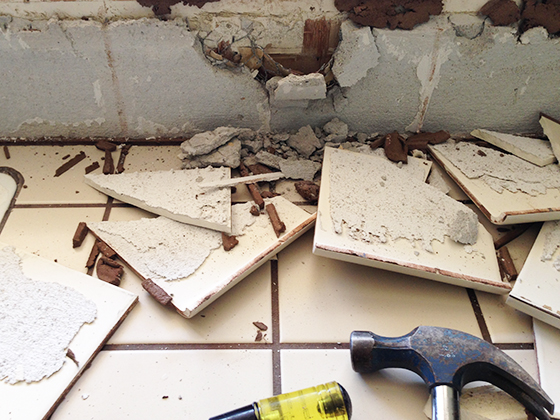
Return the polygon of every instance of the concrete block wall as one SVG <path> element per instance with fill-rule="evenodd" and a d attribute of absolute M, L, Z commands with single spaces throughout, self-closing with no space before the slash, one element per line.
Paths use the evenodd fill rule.
<path fill-rule="evenodd" d="M 173 6 L 168 20 L 156 19 L 151 10 L 134 1 L 48 2 L 0 2 L 0 137 L 33 139 L 46 136 L 70 138 L 93 137 L 181 137 L 227 125 L 274 131 L 291 131 L 308 124 L 321 125 L 336 116 L 350 125 L 351 130 L 365 132 L 446 130 L 463 133 L 476 128 L 485 128 L 514 133 L 539 133 L 538 112 L 560 117 L 560 39 L 551 37 L 541 28 L 534 28 L 519 37 L 514 28 L 493 26 L 475 15 L 486 0 L 452 0 L 445 2 L 444 13 L 410 31 L 372 29 L 375 49 L 361 49 L 361 54 L 376 54 L 375 63 L 357 83 L 349 87 L 330 86 L 325 99 L 310 100 L 303 106 L 279 106 L 270 102 L 267 88 L 246 68 L 223 68 L 213 65 L 203 53 L 200 38 L 241 39 L 286 54 L 301 52 L 305 20 L 324 18 L 342 23 L 346 17 L 337 11 L 332 0 L 281 1 L 255 0 L 221 0 L 199 8 L 181 5 Z"/>

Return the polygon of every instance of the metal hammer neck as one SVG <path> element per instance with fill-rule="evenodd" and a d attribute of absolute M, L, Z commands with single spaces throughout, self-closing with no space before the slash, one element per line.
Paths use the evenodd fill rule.
<path fill-rule="evenodd" d="M 439 385 L 432 388 L 431 392 L 432 398 L 432 420 L 460 420 L 459 411 L 458 392 L 452 387 L 448 385 Z"/>

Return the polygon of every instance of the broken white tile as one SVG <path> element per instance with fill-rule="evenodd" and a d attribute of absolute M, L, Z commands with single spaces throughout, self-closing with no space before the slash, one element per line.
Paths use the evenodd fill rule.
<path fill-rule="evenodd" d="M 272 181 L 280 179 L 286 176 L 281 172 L 274 172 L 272 173 L 267 173 L 229 179 L 224 180 L 205 183 L 201 183 L 200 187 L 209 189 L 214 188 L 232 187 L 241 184 L 247 184 L 264 181 Z"/>
<path fill-rule="evenodd" d="M 119 224 L 132 222 L 104 222 L 87 224 L 93 233 L 113 248 L 126 263 L 144 279 L 150 279 L 172 297 L 171 303 L 184 317 L 191 317 L 203 309 L 260 266 L 312 226 L 315 220 L 315 215 L 311 215 L 283 198 L 279 196 L 265 201 L 274 204 L 281 220 L 286 226 L 286 230 L 278 239 L 267 215 L 251 216 L 249 212 L 250 203 L 235 205 L 247 212 L 233 212 L 234 221 L 233 226 L 239 225 L 238 218 L 250 217 L 252 224 L 242 222 L 246 226 L 242 236 L 237 237 L 239 244 L 229 251 L 224 251 L 221 245 L 221 236 L 216 232 L 207 230 L 201 235 L 217 235 L 219 242 L 217 248 L 214 239 L 209 239 L 206 246 L 209 250 L 208 254 L 197 267 L 187 261 L 192 257 L 188 251 L 183 251 L 180 244 L 173 244 L 170 253 L 170 246 L 163 247 L 157 238 L 152 238 L 153 232 L 142 232 L 140 228 L 135 231 L 136 243 L 141 235 L 145 240 L 142 246 L 146 249 L 157 246 L 161 251 L 151 250 L 150 255 L 156 254 L 156 259 L 148 259 L 146 254 L 142 255 L 136 245 L 131 245 L 127 239 L 108 233 L 112 223 Z M 179 223 L 171 222 L 160 234 L 164 237 L 169 234 L 174 238 L 183 234 L 177 231 Z M 174 274 L 174 279 L 169 279 L 162 276 L 161 264 L 168 264 L 172 269 L 168 272 Z M 189 276 L 182 265 L 189 264 L 194 270 Z M 180 278 L 175 277 L 182 273 L 186 276 Z M 148 240 L 156 240 L 152 246 Z M 159 277 L 152 276 L 157 270 Z"/>
<path fill-rule="evenodd" d="M 556 267 L 555 262 L 560 262 L 560 221 L 550 221 L 544 223 L 512 290 L 506 302 L 509 305 L 533 317 L 556 327 L 560 329 L 560 263 Z"/>
<path fill-rule="evenodd" d="M 538 166 L 545 166 L 555 162 L 556 158 L 552 150 L 551 144 L 549 141 L 533 138 L 518 136 L 482 129 L 476 129 L 471 132 L 472 135 L 500 148 Z"/>
<path fill-rule="evenodd" d="M 85 176 L 85 183 L 108 195 L 153 213 L 158 214 L 177 221 L 220 231 L 229 232 L 231 228 L 231 193 L 229 188 L 223 188 L 210 190 L 201 188 L 200 185 L 205 182 L 221 181 L 230 178 L 230 168 L 207 168 L 200 169 L 123 173 L 110 175 L 97 175 L 89 174 Z"/>
<path fill-rule="evenodd" d="M 560 122 L 550 117 L 545 115 L 541 115 L 539 122 L 543 129 L 544 133 L 550 141 L 554 154 L 560 163 Z"/>
<path fill-rule="evenodd" d="M 210 153 L 219 147 L 224 145 L 237 136 L 243 133 L 243 129 L 231 127 L 218 127 L 213 131 L 209 131 L 197 134 L 182 143 L 181 144 L 181 152 L 187 157 L 192 157 L 209 154 Z"/>
<path fill-rule="evenodd" d="M 511 287 L 500 278 L 492 237 L 476 219 L 476 215 L 471 210 L 420 181 L 398 175 L 399 169 L 383 159 L 335 149 L 326 148 L 324 161 L 313 252 L 319 255 L 399 272 L 496 293 L 507 293 Z M 332 158 L 337 155 L 344 157 L 335 161 L 334 167 Z M 428 213 L 434 214 L 433 218 L 425 219 Z M 463 245 L 472 244 L 468 252 Z M 340 177 L 342 184 L 337 184 L 336 177 Z M 347 205 L 340 207 L 344 201 Z"/>
<path fill-rule="evenodd" d="M 543 167 L 536 166 L 513 155 L 508 155 L 489 148 L 480 148 L 468 142 L 455 143 L 452 141 L 434 146 L 429 146 L 432 156 L 473 201 L 493 224 L 506 224 L 525 223 L 560 219 L 560 167 L 554 164 Z"/>
<path fill-rule="evenodd" d="M 319 73 L 311 73 L 304 75 L 299 75 L 291 74 L 277 81 L 277 85 L 274 91 L 274 97 L 275 101 L 294 101 L 311 100 L 324 99 L 326 96 L 326 83 L 323 75 Z"/>
<path fill-rule="evenodd" d="M 334 61 L 332 67 L 332 71 L 336 79 L 341 87 L 349 87 L 355 84 L 366 76 L 369 70 L 377 66 L 380 55 L 370 28 L 357 25 L 349 20 L 345 20 L 341 25 L 341 39 L 333 56 Z"/>
<path fill-rule="evenodd" d="M 72 362 L 68 356 L 64 361 L 61 369 L 50 376 L 32 384 L 20 384 L 12 385 L 5 381 L 0 381 L 0 396 L 2 403 L 0 410 L 0 417 L 15 420 L 23 419 L 48 418 L 50 414 L 92 361 L 113 331 L 127 315 L 137 301 L 136 295 L 53 262 L 34 255 L 21 252 L 16 250 L 16 254 L 21 258 L 21 267 L 24 276 L 33 281 L 47 283 L 72 289 L 92 302 L 97 310 L 95 320 L 90 324 L 83 326 L 71 340 L 68 347 L 73 353 L 77 363 Z M 41 307 L 43 300 L 39 298 L 35 301 L 38 311 L 45 311 Z M 2 249 L 7 244 L 0 244 Z M 33 404 L 26 403 L 33 400 Z M 21 366 L 22 371 L 26 368 Z"/>
<path fill-rule="evenodd" d="M 552 326 L 535 319 L 533 325 L 535 337 L 535 345 L 541 386 L 551 399 L 556 402 L 553 417 L 560 418 L 560 382 L 558 379 L 560 376 L 560 331 Z"/>
<path fill-rule="evenodd" d="M 182 169 L 204 168 L 210 166 L 218 167 L 223 166 L 231 168 L 236 168 L 240 166 L 241 152 L 241 141 L 237 138 L 232 140 L 224 145 L 219 147 L 208 154 L 196 156 L 191 158 L 184 154 L 180 154 L 179 157 L 183 160 L 182 165 Z"/>

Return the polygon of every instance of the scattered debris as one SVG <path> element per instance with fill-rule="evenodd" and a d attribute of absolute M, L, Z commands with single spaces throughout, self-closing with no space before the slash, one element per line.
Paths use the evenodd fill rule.
<path fill-rule="evenodd" d="M 520 20 L 521 13 L 515 1 L 511 0 L 489 0 L 479 11 L 479 15 L 488 16 L 492 21 L 493 25 L 498 26 L 506 26 L 515 23 Z"/>
<path fill-rule="evenodd" d="M 128 154 L 132 146 L 131 144 L 127 144 L 122 146 L 117 165 L 116 172 L 116 173 L 120 173 L 124 172 L 124 164 L 126 157 Z"/>
<path fill-rule="evenodd" d="M 280 194 L 272 191 L 263 191 L 261 194 L 261 195 L 264 199 L 276 197 L 276 196 L 280 196 Z"/>
<path fill-rule="evenodd" d="M 244 129 L 229 127 L 219 127 L 214 130 L 197 134 L 182 143 L 180 147 L 183 154 L 180 158 L 190 158 L 203 155 L 206 155 L 229 142 L 249 129 Z"/>
<path fill-rule="evenodd" d="M 66 357 L 67 357 L 74 362 L 77 367 L 80 367 L 79 362 L 78 362 L 74 353 L 70 348 L 68 348 L 66 353 Z"/>
<path fill-rule="evenodd" d="M 83 242 L 89 231 L 85 222 L 79 222 L 75 233 L 73 237 L 73 248 L 76 248 L 81 246 Z"/>
<path fill-rule="evenodd" d="M 515 281 L 518 274 L 508 249 L 506 246 L 504 246 L 497 250 L 497 256 L 501 274 L 502 274 L 502 278 L 506 281 Z"/>
<path fill-rule="evenodd" d="M 151 8 L 156 16 L 166 15 L 171 13 L 171 6 L 181 3 L 187 5 L 196 6 L 200 8 L 207 3 L 219 1 L 220 0 L 137 0 L 140 5 Z"/>
<path fill-rule="evenodd" d="M 327 88 L 324 76 L 318 72 L 305 75 L 299 75 L 291 74 L 277 81 L 276 86 L 272 93 L 273 93 L 273 101 L 290 101 L 313 100 L 323 99 L 326 98 L 326 92 Z"/>
<path fill-rule="evenodd" d="M 97 275 L 99 279 L 116 286 L 119 286 L 124 270 L 122 265 L 112 259 L 102 256 L 97 263 L 96 269 Z"/>
<path fill-rule="evenodd" d="M 294 185 L 297 192 L 307 201 L 314 203 L 318 202 L 319 194 L 319 186 L 315 183 L 311 181 L 297 181 Z"/>
<path fill-rule="evenodd" d="M 258 207 L 256 205 L 252 205 L 250 209 L 250 214 L 252 214 L 254 216 L 258 216 L 260 215 L 260 211 Z"/>
<path fill-rule="evenodd" d="M 348 16 L 352 21 L 365 26 L 372 26 L 377 28 L 402 29 L 411 30 L 418 24 L 429 21 L 430 15 L 439 15 L 443 9 L 443 4 L 442 0 L 335 0 L 335 5 L 339 11 L 348 12 Z"/>
<path fill-rule="evenodd" d="M 96 161 L 86 167 L 85 170 L 85 174 L 88 174 L 92 172 L 100 167 L 100 164 Z"/>
<path fill-rule="evenodd" d="M 541 113 L 539 121 L 540 124 L 543 129 L 544 133 L 550 141 L 553 152 L 557 159 L 560 165 L 560 121 L 556 120 L 551 117 Z"/>
<path fill-rule="evenodd" d="M 68 161 L 66 162 L 58 168 L 56 169 L 55 174 L 54 176 L 57 177 L 61 175 L 69 170 L 80 162 L 86 158 L 86 154 L 82 151 Z"/>
<path fill-rule="evenodd" d="M 339 119 L 335 118 L 326 123 L 323 127 L 323 131 L 328 135 L 325 139 L 325 143 L 340 143 L 347 140 L 349 132 L 348 125 Z"/>
<path fill-rule="evenodd" d="M 265 206 L 265 208 L 272 224 L 275 233 L 277 237 L 280 237 L 281 233 L 285 232 L 286 228 L 286 225 L 281 221 L 274 205 L 274 204 L 270 203 Z"/>
<path fill-rule="evenodd" d="M 112 156 L 112 152 L 117 149 L 117 145 L 113 143 L 106 141 L 102 140 L 95 143 L 96 148 L 105 152 L 104 165 L 102 170 L 103 174 L 113 174 L 115 170 Z"/>
<path fill-rule="evenodd" d="M 241 143 L 239 139 L 234 139 L 210 153 L 205 155 L 200 155 L 193 158 L 185 158 L 184 154 L 180 155 L 183 159 L 182 169 L 204 168 L 210 166 L 219 167 L 224 166 L 232 168 L 238 167 L 241 159 Z"/>
<path fill-rule="evenodd" d="M 97 247 L 99 250 L 99 252 L 103 254 L 103 256 L 107 257 L 107 258 L 111 259 L 115 258 L 117 254 L 116 253 L 113 249 L 104 242 L 102 241 L 98 241 L 97 243 Z"/>
<path fill-rule="evenodd" d="M 307 126 L 301 127 L 296 134 L 290 135 L 287 144 L 305 158 L 308 159 L 314 151 L 324 146 L 315 134 L 314 130 L 308 125 Z"/>
<path fill-rule="evenodd" d="M 384 146 L 385 154 L 390 161 L 396 162 L 400 162 L 407 163 L 408 159 L 408 148 L 407 144 L 405 140 L 397 131 L 386 135 L 384 139 Z"/>
<path fill-rule="evenodd" d="M 264 201 L 256 184 L 252 183 L 253 184 L 248 184 L 247 187 L 256 205 L 262 210 L 264 207 Z M 239 169 L 242 176 L 245 177 L 249 176 L 249 173 L 247 169 L 244 165 L 245 164 L 240 163 Z"/>
<path fill-rule="evenodd" d="M 96 240 L 93 246 L 87 261 L 86 264 L 86 268 L 90 269 L 94 266 L 98 256 L 100 253 L 99 245 L 100 241 Z"/>
<path fill-rule="evenodd" d="M 256 334 L 255 341 L 256 342 L 257 342 L 261 341 L 263 337 L 263 334 L 259 329 Z"/>
<path fill-rule="evenodd" d="M 554 35 L 560 33 L 560 1 L 556 0 L 550 0 L 546 1 L 538 0 L 525 0 L 523 10 L 521 16 L 521 24 L 520 29 L 524 32 L 531 28 L 539 26 L 545 27 L 549 34 Z"/>
<path fill-rule="evenodd" d="M 4 145 L 3 147 L 3 151 L 6 159 L 10 159 L 11 155 L 10 157 L 10 153 L 8 147 L 9 146 Z"/>
<path fill-rule="evenodd" d="M 159 286 L 149 279 L 142 280 L 142 287 L 158 302 L 164 306 L 168 305 L 172 301 L 172 297 L 168 294 Z"/>
<path fill-rule="evenodd" d="M 229 251 L 239 244 L 239 242 L 235 236 L 231 236 L 226 234 L 222 232 L 222 242 L 223 248 L 225 251 Z"/>
<path fill-rule="evenodd" d="M 268 330 L 268 326 L 262 322 L 258 321 L 254 322 L 253 321 L 253 325 L 261 331 L 266 331 Z"/>
<path fill-rule="evenodd" d="M 545 166 L 555 162 L 556 159 L 549 141 L 526 137 L 511 135 L 483 129 L 477 129 L 470 132 L 473 136 L 481 139 L 503 150 L 513 154 L 529 162 L 539 166 Z"/>

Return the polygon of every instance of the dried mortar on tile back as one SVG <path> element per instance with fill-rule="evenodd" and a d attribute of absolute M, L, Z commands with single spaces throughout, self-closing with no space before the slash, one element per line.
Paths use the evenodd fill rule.
<path fill-rule="evenodd" d="M 49 377 L 61 369 L 65 361 L 68 347 L 70 343 L 84 323 L 92 323 L 97 315 L 96 305 L 74 289 L 55 283 L 37 281 L 26 277 L 21 268 L 21 259 L 10 246 L 0 250 L 0 288 L 2 295 L 0 302 L 0 380 L 13 384 L 24 381 L 28 383 L 36 382 Z"/>
<path fill-rule="evenodd" d="M 384 158 L 351 153 L 332 153 L 330 176 L 330 206 L 334 229 L 338 233 L 342 233 L 344 225 L 348 228 L 350 237 L 370 243 L 377 241 L 383 243 L 401 238 L 408 239 L 414 247 L 416 241 L 421 241 L 423 248 L 429 252 L 433 252 L 431 241 L 437 240 L 443 243 L 446 235 L 458 243 L 469 245 L 476 243 L 478 232 L 478 220 L 476 214 L 466 206 L 450 198 L 436 188 L 408 176 L 402 168 Z"/>
<path fill-rule="evenodd" d="M 545 238 L 545 242 L 543 248 L 543 252 L 541 256 L 541 261 L 551 261 L 555 253 L 560 247 L 560 221 L 556 221 L 552 223 L 551 228 L 547 233 Z M 560 255 L 558 255 L 554 261 L 553 266 L 556 270 L 560 271 Z"/>
<path fill-rule="evenodd" d="M 505 189 L 513 193 L 520 192 L 534 196 L 547 193 L 547 189 L 560 189 L 560 166 L 553 164 L 542 167 L 535 165 L 515 156 L 489 148 L 481 147 L 468 142 L 455 142 L 450 140 L 446 143 L 432 146 L 435 150 L 439 152 L 461 171 L 465 176 L 471 179 L 480 179 L 496 192 L 501 193 Z"/>
<path fill-rule="evenodd" d="M 121 256 L 125 255 L 127 262 L 146 278 L 157 280 L 161 279 L 167 281 L 183 279 L 195 272 L 213 250 L 220 247 L 222 243 L 221 232 L 174 221 L 161 216 L 157 218 L 123 222 L 98 222 L 88 223 L 88 227 L 101 237 L 106 242 Z M 232 205 L 232 236 L 242 236 L 245 228 L 253 224 L 257 218 L 249 212 L 253 202 Z"/>

